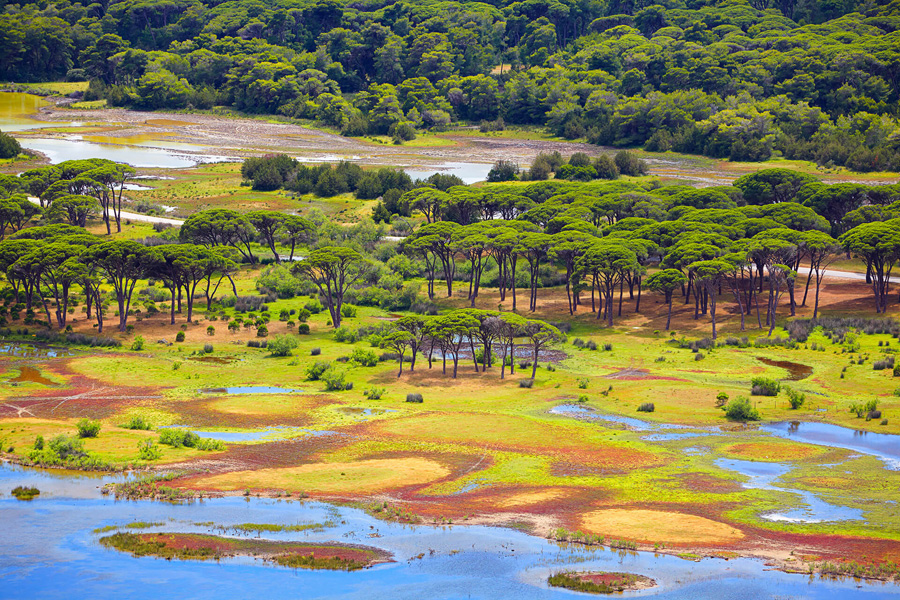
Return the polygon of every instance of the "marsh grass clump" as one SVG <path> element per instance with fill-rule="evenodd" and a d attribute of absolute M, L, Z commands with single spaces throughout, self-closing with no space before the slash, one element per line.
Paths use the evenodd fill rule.
<path fill-rule="evenodd" d="M 522 388 L 527 388 L 529 389 L 533 387 L 534 381 L 533 379 L 524 379 L 519 381 L 519 387 Z"/>
<path fill-rule="evenodd" d="M 548 584 L 553 587 L 559 587 L 579 592 L 601 594 L 609 594 L 622 592 L 635 586 L 647 578 L 627 573 L 578 573 L 564 572 L 551 575 L 548 579 Z"/>
<path fill-rule="evenodd" d="M 338 557 L 317 557 L 313 554 L 297 554 L 290 554 L 280 555 L 273 558 L 274 562 L 282 566 L 293 568 L 336 570 L 351 571 L 358 570 L 364 568 L 367 563 L 348 558 Z"/>
<path fill-rule="evenodd" d="M 895 356 L 888 356 L 880 360 L 873 361 L 873 370 L 878 370 L 895 369 Z"/>
<path fill-rule="evenodd" d="M 418 393 L 408 393 L 405 401 L 409 403 L 423 403 L 423 398 L 422 394 Z"/>
<path fill-rule="evenodd" d="M 161 449 L 149 439 L 140 441 L 137 445 L 139 457 L 141 460 L 150 461 L 158 460 L 162 456 Z"/>
<path fill-rule="evenodd" d="M 31 500 L 37 496 L 41 494 L 38 488 L 32 486 L 28 487 L 21 486 L 17 486 L 10 492 L 14 497 L 19 500 Z"/>
<path fill-rule="evenodd" d="M 777 380 L 761 377 L 756 377 L 751 380 L 751 395 L 760 396 L 777 396 L 781 389 L 781 384 Z"/>
<path fill-rule="evenodd" d="M 585 341 L 580 338 L 575 338 L 572 343 L 577 348 L 584 348 L 586 344 L 585 345 Z"/>
<path fill-rule="evenodd" d="M 655 411 L 655 407 L 654 403 L 650 402 L 646 402 L 639 405 L 637 409 L 638 412 L 646 412 L 651 413 Z"/>
<path fill-rule="evenodd" d="M 98 436 L 101 426 L 99 421 L 83 418 L 77 424 L 78 438 L 94 438 Z"/>
<path fill-rule="evenodd" d="M 587 378 L 579 378 L 577 381 L 578 388 L 581 389 L 586 389 L 591 381 Z"/>

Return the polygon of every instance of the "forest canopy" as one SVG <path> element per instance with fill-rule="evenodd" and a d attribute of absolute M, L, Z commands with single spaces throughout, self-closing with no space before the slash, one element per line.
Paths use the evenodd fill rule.
<path fill-rule="evenodd" d="M 106 98 L 110 104 L 147 109 L 207 109 L 214 106 L 314 120 L 350 135 L 381 134 L 409 140 L 415 129 L 441 130 L 454 122 L 485 122 L 487 128 L 502 128 L 504 123 L 544 126 L 559 136 L 605 145 L 698 153 L 735 160 L 764 161 L 778 151 L 785 157 L 847 166 L 858 171 L 900 169 L 897 105 L 900 94 L 900 2 L 869 4 L 815 0 L 724 0 L 719 2 L 670 0 L 657 4 L 563 0 L 489 3 L 433 1 L 349 3 L 301 0 L 202 2 L 198 0 L 125 0 L 108 5 L 79 3 L 6 4 L 0 26 L 0 78 L 14 81 L 89 80 L 88 98 Z"/>

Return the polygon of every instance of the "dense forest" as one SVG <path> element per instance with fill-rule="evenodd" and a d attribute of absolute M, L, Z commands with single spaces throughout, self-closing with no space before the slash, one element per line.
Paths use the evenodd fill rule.
<path fill-rule="evenodd" d="M 105 98 L 113 105 L 147 109 L 207 109 L 215 106 L 315 120 L 350 135 L 383 134 L 409 140 L 417 130 L 445 128 L 455 121 L 480 123 L 486 131 L 514 124 L 545 126 L 556 135 L 606 145 L 699 153 L 736 160 L 764 160 L 775 154 L 867 171 L 900 168 L 900 134 L 897 111 L 900 83 L 900 4 L 842 0 L 666 0 L 658 4 L 615 0 L 535 0 L 491 3 L 300 0 L 159 1 L 129 0 L 110 3 L 43 2 L 38 4 L 5 4 L 0 27 L 0 78 L 13 81 L 91 80 L 87 98 Z"/>

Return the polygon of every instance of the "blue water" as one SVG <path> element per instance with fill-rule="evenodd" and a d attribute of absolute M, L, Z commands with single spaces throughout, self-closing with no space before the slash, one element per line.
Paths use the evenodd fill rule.
<path fill-rule="evenodd" d="M 274 394 L 299 393 L 303 390 L 269 386 L 239 386 L 237 387 L 213 388 L 208 388 L 199 390 L 204 393 L 215 394 Z"/>
<path fill-rule="evenodd" d="M 485 163 L 478 163 L 456 162 L 451 161 L 439 164 L 432 168 L 424 167 L 413 167 L 404 169 L 407 174 L 414 180 L 419 179 L 425 179 L 430 176 L 438 173 L 450 175 L 455 175 L 461 178 L 466 185 L 486 180 L 488 174 L 493 165 Z"/>
<path fill-rule="evenodd" d="M 234 160 L 227 157 L 199 154 L 191 154 L 169 148 L 129 146 L 110 144 L 103 144 L 76 139 L 36 138 L 20 138 L 19 142 L 23 148 L 38 151 L 46 155 L 53 165 L 68 160 L 99 158 L 123 162 L 139 168 L 187 168 L 203 163 Z M 203 147 L 197 146 L 195 150 L 203 150 Z"/>
<path fill-rule="evenodd" d="M 896 435 L 863 431 L 822 423 L 803 422 L 795 421 L 773 423 L 761 425 L 760 429 L 777 436 L 807 443 L 848 449 L 860 453 L 879 457 L 883 460 L 887 468 L 894 470 L 900 470 L 900 436 Z"/>
<path fill-rule="evenodd" d="M 157 600 L 161 598 L 207 598 L 221 600 L 253 598 L 428 599 L 516 599 L 577 598 L 577 594 L 547 587 L 546 578 L 550 573 L 571 568 L 636 572 L 655 578 L 660 586 L 635 595 L 671 600 L 785 598 L 824 599 L 889 598 L 900 592 L 900 586 L 820 579 L 768 570 L 762 561 L 750 559 L 687 561 L 672 556 L 611 551 L 600 548 L 566 547 L 513 530 L 476 526 L 433 527 L 394 524 L 378 521 L 358 510 L 319 503 L 231 497 L 187 504 L 119 501 L 100 495 L 97 488 L 106 478 L 66 478 L 65 483 L 51 475 L 3 465 L 0 469 L 0 512 L 4 517 L 0 538 L 0 598 L 119 598 Z M 289 524 L 329 521 L 336 525 L 320 531 L 265 533 L 267 540 L 336 541 L 374 546 L 390 552 L 397 561 L 356 572 L 304 571 L 268 566 L 251 558 L 226 559 L 219 562 L 175 561 L 135 557 L 99 546 L 94 528 L 140 521 L 167 523 L 155 530 L 197 532 L 211 531 L 195 523 L 211 521 L 225 527 L 247 522 Z M 20 502 L 7 495 L 12 486 L 33 484 L 47 491 L 31 502 Z"/>
<path fill-rule="evenodd" d="M 265 440 L 269 441 L 279 439 L 285 439 L 303 436 L 312 436 L 339 435 L 338 432 L 322 430 L 313 430 L 296 427 L 278 426 L 246 431 L 224 431 L 198 430 L 179 425 L 161 427 L 160 429 L 173 428 L 192 430 L 198 437 L 218 440 L 229 443 L 255 442 Z"/>
<path fill-rule="evenodd" d="M 53 358 L 74 355 L 72 351 L 66 348 L 59 348 L 46 346 L 37 346 L 28 344 L 10 343 L 2 343 L 0 346 L 0 355 L 6 355 L 18 358 Z"/>
<path fill-rule="evenodd" d="M 735 471 L 748 477 L 749 481 L 743 484 L 745 488 L 792 493 L 800 496 L 803 507 L 787 511 L 764 514 L 760 516 L 766 520 L 798 523 L 816 523 L 827 521 L 865 520 L 860 510 L 827 503 L 811 492 L 775 485 L 776 480 L 791 471 L 791 467 L 778 463 L 771 463 L 726 459 L 719 459 L 714 462 L 719 467 Z"/>

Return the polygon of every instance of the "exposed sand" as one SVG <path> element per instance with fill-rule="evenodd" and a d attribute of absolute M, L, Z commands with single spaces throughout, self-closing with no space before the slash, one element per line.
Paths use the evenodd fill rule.
<path fill-rule="evenodd" d="M 674 544 L 719 544 L 736 542 L 744 539 L 744 534 L 739 530 L 723 523 L 692 515 L 662 511 L 639 509 L 602 509 L 585 514 L 581 522 L 585 531 L 596 534 L 601 534 L 611 538 L 621 538 L 651 543 L 658 542 Z"/>

